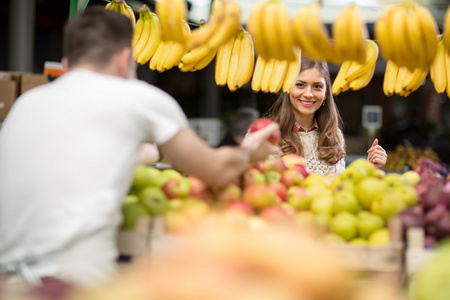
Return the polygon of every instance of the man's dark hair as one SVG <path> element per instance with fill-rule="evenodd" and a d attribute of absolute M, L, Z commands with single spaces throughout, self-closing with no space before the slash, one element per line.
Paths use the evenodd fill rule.
<path fill-rule="evenodd" d="M 69 20 L 64 29 L 63 48 L 64 56 L 67 58 L 69 67 L 82 63 L 88 63 L 100 68 L 105 67 L 110 61 L 114 54 L 127 47 L 131 47 L 133 31 L 130 21 L 127 17 L 116 12 L 104 9 L 102 6 L 93 6 L 80 13 L 70 20 Z"/>

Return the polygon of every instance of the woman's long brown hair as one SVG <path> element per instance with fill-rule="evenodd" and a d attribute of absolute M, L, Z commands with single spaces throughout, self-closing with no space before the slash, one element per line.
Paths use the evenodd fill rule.
<path fill-rule="evenodd" d="M 339 129 L 342 131 L 343 126 L 341 117 L 335 103 L 331 90 L 331 83 L 329 71 L 327 63 L 308 59 L 302 56 L 301 61 L 301 70 L 303 71 L 308 69 L 315 68 L 319 71 L 326 81 L 326 96 L 325 105 L 320 107 L 315 113 L 315 118 L 317 121 L 319 129 L 318 152 L 318 158 L 330 164 L 335 164 L 340 160 L 345 157 L 346 153 L 339 134 Z M 297 134 L 294 130 L 295 117 L 288 93 L 282 93 L 267 112 L 266 116 L 279 123 L 282 134 L 279 145 L 283 153 L 293 153 L 304 156 L 302 142 Z"/>

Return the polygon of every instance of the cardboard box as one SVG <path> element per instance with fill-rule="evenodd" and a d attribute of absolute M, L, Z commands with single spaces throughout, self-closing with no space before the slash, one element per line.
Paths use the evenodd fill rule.
<path fill-rule="evenodd" d="M 0 79 L 0 120 L 4 120 L 5 119 L 13 104 L 18 95 L 18 83 L 17 81 L 6 78 L 2 79 Z"/>
<path fill-rule="evenodd" d="M 21 85 L 20 94 L 22 94 L 31 89 L 35 87 L 49 82 L 48 77 L 47 75 L 39 74 L 34 74 L 25 73 L 21 74 Z"/>

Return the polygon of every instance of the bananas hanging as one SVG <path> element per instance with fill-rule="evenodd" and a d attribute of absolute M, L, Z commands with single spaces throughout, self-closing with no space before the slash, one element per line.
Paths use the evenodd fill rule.
<path fill-rule="evenodd" d="M 162 32 L 160 23 L 157 15 L 151 12 L 146 5 L 142 5 L 139 10 L 139 17 L 134 30 L 133 40 L 132 43 L 134 56 L 137 62 L 141 64 L 145 64 L 152 58 L 161 42 L 161 38 Z"/>
<path fill-rule="evenodd" d="M 302 49 L 303 54 L 311 59 L 320 60 L 325 60 L 337 64 L 342 63 L 336 58 L 334 46 L 330 41 L 330 38 L 327 30 L 325 26 L 322 22 L 319 13 L 320 5 L 317 1 L 316 3 L 300 8 L 296 13 L 292 21 L 292 30 L 294 38 L 294 43 Z"/>
<path fill-rule="evenodd" d="M 181 59 L 181 61 L 178 67 L 182 72 L 195 71 L 200 70 L 206 67 L 215 57 L 217 52 L 217 48 L 211 49 L 205 45 L 200 45 L 187 52 Z M 200 27 L 206 26 L 203 20 L 200 23 Z"/>
<path fill-rule="evenodd" d="M 170 69 L 174 67 L 179 65 L 183 56 L 187 53 L 187 49 L 185 44 L 181 43 L 171 40 L 161 40 L 155 52 L 150 61 L 149 66 L 150 70 L 156 70 L 162 72 Z M 182 21 L 183 29 L 183 35 L 188 36 L 190 35 L 190 28 L 186 21 Z"/>
<path fill-rule="evenodd" d="M 253 74 L 251 85 L 252 90 L 256 92 L 262 91 L 262 92 L 266 93 L 270 92 L 275 94 L 281 91 L 285 92 L 289 92 L 297 77 L 300 67 L 299 63 L 300 49 L 294 49 L 297 59 L 292 61 L 271 59 L 267 61 L 261 56 L 258 56 Z"/>
<path fill-rule="evenodd" d="M 387 63 L 386 68 L 385 75 L 383 83 L 383 90 L 386 96 L 391 96 L 395 94 L 399 96 L 407 97 L 411 93 L 415 91 L 419 88 L 423 81 L 426 77 L 428 73 L 428 68 L 426 69 L 417 68 L 412 71 L 410 71 L 407 67 L 403 66 L 399 67 L 390 59 Z"/>
<path fill-rule="evenodd" d="M 373 41 L 368 39 L 364 41 L 366 45 L 365 47 L 367 51 L 365 55 L 366 59 L 364 63 L 360 64 L 357 60 L 353 61 L 347 60 L 343 62 L 337 75 L 333 83 L 332 88 L 332 93 L 335 95 L 348 90 L 358 90 L 368 85 L 374 74 L 375 69 L 377 60 L 379 55 L 379 50 L 378 45 Z"/>
<path fill-rule="evenodd" d="M 335 55 L 338 57 L 334 60 L 346 61 L 345 60 L 355 61 L 362 65 L 366 60 L 366 45 L 365 41 L 369 36 L 366 24 L 363 22 L 361 9 L 352 3 L 342 10 L 337 17 L 332 26 L 332 32 L 335 43 L 336 50 Z"/>
<path fill-rule="evenodd" d="M 435 89 L 437 93 L 443 93 L 446 91 L 448 96 L 450 97 L 450 56 L 449 51 L 446 47 L 445 38 L 439 42 L 435 59 L 430 66 L 430 77 L 434 85 Z"/>
<path fill-rule="evenodd" d="M 161 23 L 162 31 L 162 41 L 174 41 L 178 43 L 185 44 L 189 36 L 184 29 L 184 25 L 187 21 L 187 5 L 185 0 L 161 0 L 156 2 L 156 13 L 158 16 Z"/>
<path fill-rule="evenodd" d="M 222 86 L 227 85 L 230 91 L 235 91 L 248 82 L 249 82 L 252 75 L 254 64 L 254 48 L 252 38 L 248 31 L 240 29 L 237 34 L 226 43 L 218 49 L 216 59 L 215 78 L 216 84 Z"/>
<path fill-rule="evenodd" d="M 389 6 L 383 10 L 374 27 L 375 38 L 379 41 L 380 50 L 385 60 L 391 60 L 398 66 L 405 66 L 412 72 L 417 68 L 424 70 L 428 70 L 435 57 L 437 49 L 436 36 L 439 32 L 438 31 L 437 23 L 427 8 L 416 4 L 410 1 L 406 1 L 399 5 Z"/>
<path fill-rule="evenodd" d="M 212 3 L 211 13 L 208 23 L 192 31 L 191 35 L 187 41 L 187 47 L 190 49 L 203 45 L 211 49 L 216 49 L 223 45 L 237 34 L 240 29 L 241 10 L 237 0 L 214 0 Z"/>
<path fill-rule="evenodd" d="M 450 5 L 447 9 L 444 21 L 443 36 L 445 46 L 449 54 L 450 54 Z"/>
<path fill-rule="evenodd" d="M 250 14 L 247 24 L 247 28 L 253 38 L 256 52 L 266 60 L 274 59 L 281 60 L 294 61 L 296 58 L 293 50 L 294 42 L 292 31 L 287 10 L 285 4 L 279 0 L 273 0 L 271 1 L 260 1 L 255 3 Z"/>
<path fill-rule="evenodd" d="M 115 11 L 122 14 L 126 16 L 130 19 L 132 25 L 134 28 L 136 21 L 134 11 L 132 10 L 130 6 L 129 7 L 125 1 L 126 0 L 112 0 L 111 2 L 106 5 L 105 9 Z"/>

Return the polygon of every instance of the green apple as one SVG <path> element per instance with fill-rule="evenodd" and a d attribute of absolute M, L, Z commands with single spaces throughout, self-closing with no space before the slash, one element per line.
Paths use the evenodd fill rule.
<path fill-rule="evenodd" d="M 262 172 L 255 168 L 250 168 L 245 171 L 243 175 L 243 185 L 246 186 L 253 184 L 262 184 L 266 183 L 266 179 L 264 174 Z"/>
<path fill-rule="evenodd" d="M 152 215 L 159 215 L 163 213 L 169 209 L 169 203 L 168 199 L 162 189 L 158 187 L 150 186 L 141 190 L 140 194 L 139 192 L 140 203 L 142 203 Z"/>
<path fill-rule="evenodd" d="M 123 200 L 123 205 L 131 204 L 135 203 L 139 203 L 139 198 L 138 196 L 133 194 L 128 194 L 130 195 L 126 195 Z"/>
<path fill-rule="evenodd" d="M 389 231 L 387 228 L 384 228 L 376 230 L 369 236 L 368 240 L 368 244 L 371 246 L 384 246 L 389 244 L 390 234 L 389 236 Z"/>
<path fill-rule="evenodd" d="M 350 163 L 349 167 L 360 167 L 366 170 L 367 176 L 372 176 L 374 171 L 377 169 L 368 161 L 369 160 L 362 158 L 360 158 L 355 160 Z"/>
<path fill-rule="evenodd" d="M 399 187 L 392 189 L 392 193 L 396 194 L 405 204 L 409 207 L 416 205 L 418 202 L 419 197 L 414 187 L 410 185 L 404 185 Z"/>
<path fill-rule="evenodd" d="M 302 181 L 302 186 L 306 187 L 307 188 L 313 186 L 320 186 L 327 187 L 329 184 L 326 179 L 322 176 L 316 173 L 312 173 Z"/>
<path fill-rule="evenodd" d="M 149 213 L 145 206 L 139 203 L 130 203 L 123 205 L 122 210 L 123 215 L 123 219 L 122 228 L 127 229 L 134 229 L 136 220 L 140 217 L 149 215 Z"/>
<path fill-rule="evenodd" d="M 333 196 L 331 192 L 327 190 L 325 190 L 313 196 L 312 199 L 310 206 L 310 209 L 313 213 L 318 214 L 326 214 L 331 215 L 333 211 Z"/>
<path fill-rule="evenodd" d="M 403 175 L 396 173 L 389 173 L 383 177 L 383 181 L 386 183 L 388 188 L 390 188 L 390 189 L 399 187 L 405 185 L 405 181 L 404 177 L 401 176 Z"/>
<path fill-rule="evenodd" d="M 402 174 L 402 176 L 404 180 L 404 182 L 410 185 L 415 185 L 419 182 L 421 178 L 419 174 L 415 171 L 413 170 L 409 170 Z"/>
<path fill-rule="evenodd" d="M 315 214 L 315 216 L 316 222 L 320 229 L 321 229 L 324 231 L 326 231 L 329 227 L 330 222 L 331 218 L 332 217 L 328 214 Z"/>
<path fill-rule="evenodd" d="M 278 171 L 270 170 L 272 171 L 267 171 L 265 174 L 264 172 L 265 180 L 267 183 L 274 182 L 279 182 L 281 177 L 281 173 L 277 172 Z"/>
<path fill-rule="evenodd" d="M 362 246 L 366 246 L 368 245 L 368 241 L 366 239 L 359 237 L 357 237 L 349 241 L 350 246 L 351 245 Z"/>
<path fill-rule="evenodd" d="M 299 186 L 291 186 L 287 191 L 287 202 L 293 206 L 296 210 L 305 210 L 309 209 L 312 197 L 309 191 L 303 187 Z"/>
<path fill-rule="evenodd" d="M 356 216 L 348 212 L 341 212 L 336 215 L 330 220 L 329 228 L 331 232 L 338 234 L 348 241 L 356 237 L 357 233 L 357 220 Z"/>
<path fill-rule="evenodd" d="M 159 176 L 155 176 L 152 181 L 152 185 L 158 187 L 163 187 L 163 186 L 169 179 L 174 178 L 181 178 L 182 176 L 179 172 L 173 169 L 165 169 L 161 171 Z"/>
<path fill-rule="evenodd" d="M 357 214 L 357 220 L 358 234 L 360 237 L 365 239 L 369 237 L 371 233 L 375 231 L 384 227 L 384 220 L 379 216 L 367 211 L 362 211 Z"/>
<path fill-rule="evenodd" d="M 152 185 L 156 186 L 155 181 L 156 180 L 157 182 L 159 176 L 161 176 L 161 171 L 155 167 L 147 166 L 147 173 L 150 181 L 150 185 Z"/>
<path fill-rule="evenodd" d="M 147 166 L 143 165 L 138 165 L 134 167 L 133 176 L 133 180 L 132 184 L 131 189 L 138 192 L 143 188 L 150 185 L 151 183 L 150 178 L 148 175 Z"/>
<path fill-rule="evenodd" d="M 393 216 L 394 216 L 404 210 L 407 206 L 397 195 L 392 192 L 385 192 L 373 201 L 371 207 L 371 211 L 375 214 L 381 216 L 385 221 L 389 220 Z"/>
<path fill-rule="evenodd" d="M 359 183 L 359 181 L 366 177 L 370 176 L 371 173 L 368 171 L 366 167 L 361 164 L 355 164 L 353 163 L 346 167 L 344 171 L 340 176 L 343 181 L 352 181 L 355 185 Z"/>
<path fill-rule="evenodd" d="M 347 242 L 341 235 L 334 233 L 328 233 L 324 235 L 323 235 L 322 239 L 325 243 L 333 245 L 342 245 L 347 243 Z"/>
<path fill-rule="evenodd" d="M 361 210 L 361 207 L 357 198 L 353 192 L 352 190 L 347 190 L 343 189 L 345 190 L 339 190 L 334 193 L 333 206 L 333 212 L 336 214 L 346 211 L 355 214 Z"/>
<path fill-rule="evenodd" d="M 387 184 L 382 180 L 378 178 L 374 177 L 365 177 L 357 184 L 355 189 L 355 193 L 362 206 L 367 209 L 369 209 L 374 199 L 378 197 L 381 194 L 385 192 L 387 188 Z"/>

